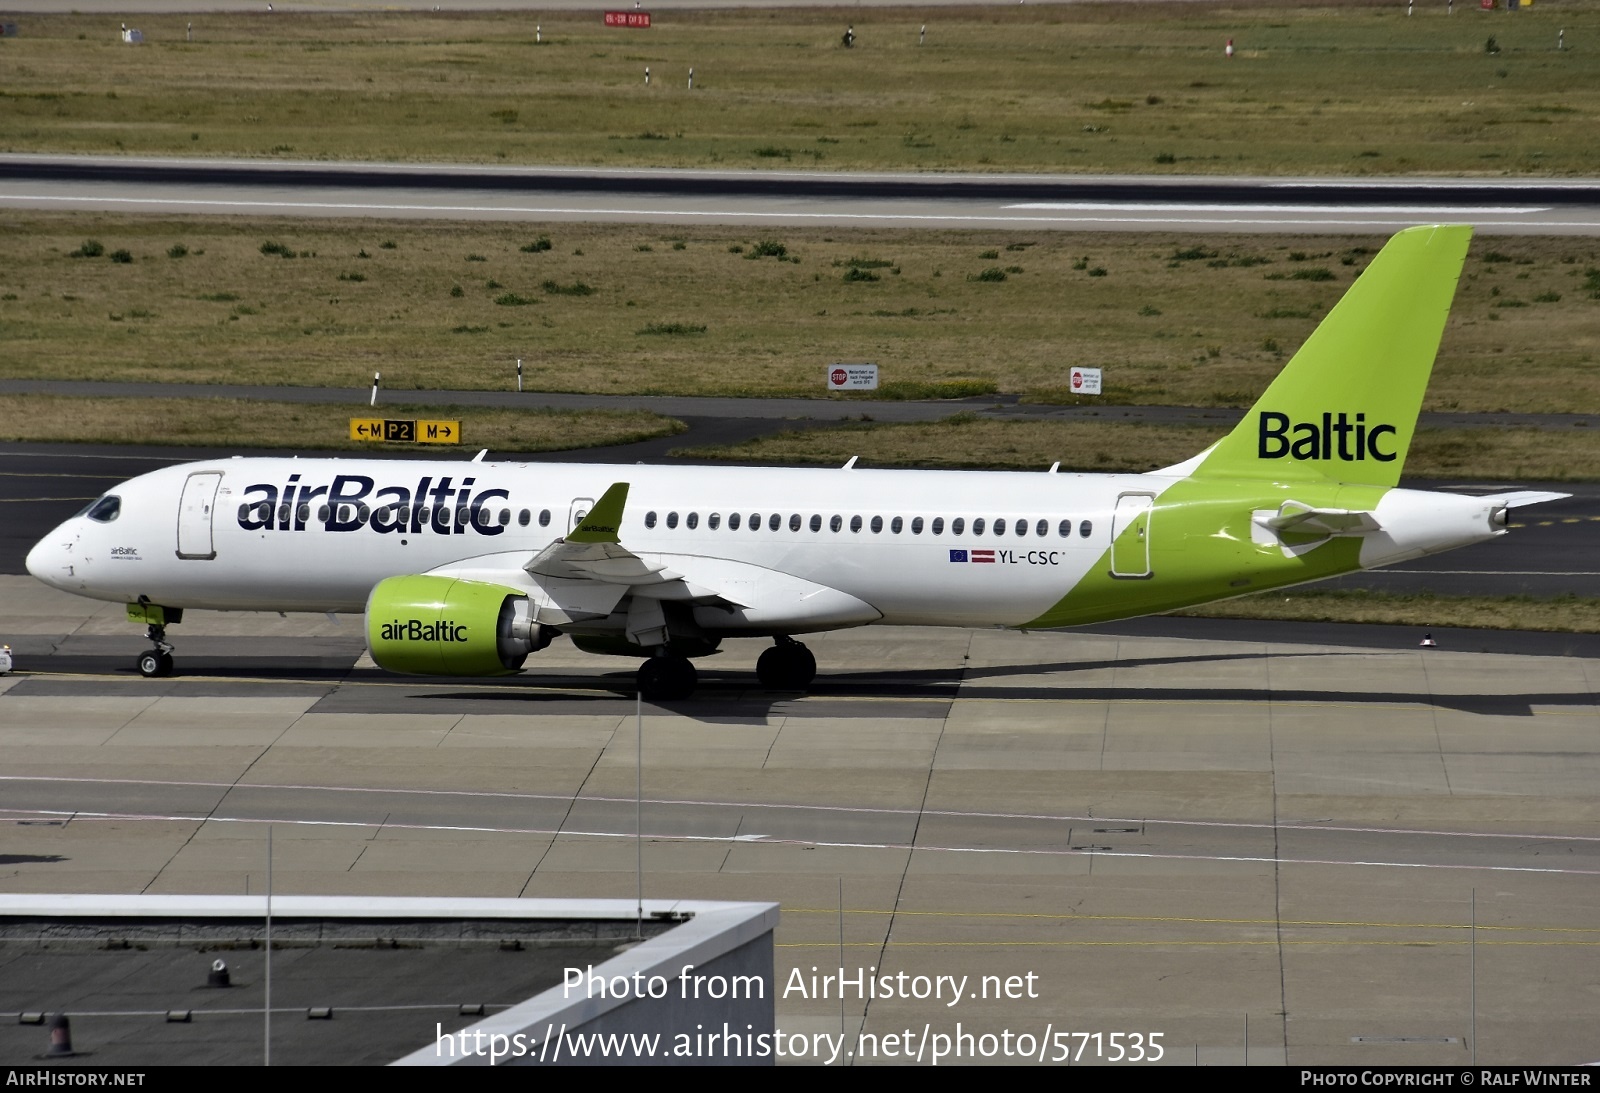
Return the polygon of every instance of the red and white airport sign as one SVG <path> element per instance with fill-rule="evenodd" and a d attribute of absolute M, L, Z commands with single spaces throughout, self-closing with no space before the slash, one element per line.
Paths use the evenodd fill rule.
<path fill-rule="evenodd" d="M 613 27 L 651 28 L 651 13 L 644 11 L 609 11 L 604 11 L 604 26 Z"/>
<path fill-rule="evenodd" d="M 831 365 L 827 372 L 827 389 L 832 390 L 875 390 L 879 387 L 878 368 L 876 364 L 842 362 Z"/>
<path fill-rule="evenodd" d="M 1083 368 L 1073 367 L 1070 373 L 1070 384 L 1072 392 L 1079 395 L 1099 395 L 1102 391 L 1102 370 L 1098 368 Z"/>

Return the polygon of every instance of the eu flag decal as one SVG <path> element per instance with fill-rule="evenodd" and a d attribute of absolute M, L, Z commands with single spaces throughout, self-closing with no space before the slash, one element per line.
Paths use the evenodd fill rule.
<path fill-rule="evenodd" d="M 949 562 L 968 562 L 968 554 L 967 550 L 961 549 L 951 549 L 949 552 Z"/>

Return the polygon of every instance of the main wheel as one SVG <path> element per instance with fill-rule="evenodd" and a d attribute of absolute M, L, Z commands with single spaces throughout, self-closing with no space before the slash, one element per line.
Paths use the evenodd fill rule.
<path fill-rule="evenodd" d="M 652 657 L 642 663 L 637 676 L 640 694 L 650 701 L 687 699 L 694 691 L 698 681 L 697 671 L 686 657 L 667 655 Z"/>
<path fill-rule="evenodd" d="M 756 671 L 763 686 L 770 690 L 803 690 L 810 684 L 817 674 L 815 657 L 805 645 L 799 642 L 787 641 L 764 651 L 758 659 Z"/>

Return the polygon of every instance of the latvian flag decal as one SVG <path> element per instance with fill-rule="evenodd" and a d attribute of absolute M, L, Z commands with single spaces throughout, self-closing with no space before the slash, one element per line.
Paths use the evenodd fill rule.
<path fill-rule="evenodd" d="M 995 551 L 991 549 L 989 550 L 975 550 L 971 551 L 971 561 L 974 563 L 996 563 Z"/>

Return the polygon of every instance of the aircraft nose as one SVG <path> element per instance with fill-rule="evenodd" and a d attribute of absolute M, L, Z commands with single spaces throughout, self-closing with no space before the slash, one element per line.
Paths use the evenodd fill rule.
<path fill-rule="evenodd" d="M 62 529 L 58 528 L 35 545 L 28 553 L 25 562 L 28 572 L 36 578 L 54 586 L 59 586 L 73 575 L 69 546 L 63 537 Z"/>

